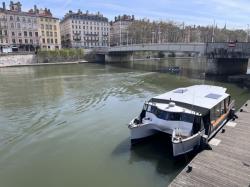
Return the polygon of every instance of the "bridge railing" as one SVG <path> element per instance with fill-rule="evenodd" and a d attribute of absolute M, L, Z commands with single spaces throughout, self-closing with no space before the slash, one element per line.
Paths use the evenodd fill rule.
<path fill-rule="evenodd" d="M 124 45 L 111 47 L 109 48 L 109 52 L 128 51 L 156 51 L 183 52 L 189 52 L 204 53 L 205 51 L 205 47 L 206 47 L 205 43 L 162 43 L 158 44 L 152 43 L 153 44 L 148 43 L 150 44 L 142 44 Z"/>

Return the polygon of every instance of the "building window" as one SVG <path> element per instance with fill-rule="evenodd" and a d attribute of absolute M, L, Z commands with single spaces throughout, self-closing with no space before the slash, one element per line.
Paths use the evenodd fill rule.
<path fill-rule="evenodd" d="M 54 30 L 58 29 L 57 28 L 55 24 L 54 26 Z"/>
<path fill-rule="evenodd" d="M 15 36 L 15 32 L 12 32 L 12 36 Z"/>
<path fill-rule="evenodd" d="M 17 28 L 21 28 L 20 23 L 17 23 Z"/>
<path fill-rule="evenodd" d="M 8 34 L 7 30 L 4 30 L 4 34 L 7 35 Z"/>
<path fill-rule="evenodd" d="M 44 38 L 42 39 L 43 43 L 45 43 L 45 39 Z"/>
<path fill-rule="evenodd" d="M 56 38 L 55 41 L 56 45 L 58 42 L 58 40 Z"/>
<path fill-rule="evenodd" d="M 41 18 L 41 21 L 43 21 L 43 18 Z"/>
<path fill-rule="evenodd" d="M 12 22 L 11 24 L 11 28 L 14 28 L 14 24 Z"/>
<path fill-rule="evenodd" d="M 53 39 L 51 39 L 51 43 L 53 44 Z"/>
<path fill-rule="evenodd" d="M 20 32 L 19 31 L 18 36 L 22 36 L 22 33 Z"/>
<path fill-rule="evenodd" d="M 13 21 L 13 16 L 10 16 L 10 20 Z"/>
<path fill-rule="evenodd" d="M 24 31 L 24 36 L 28 37 L 27 36 L 27 31 Z"/>
<path fill-rule="evenodd" d="M 26 20 L 24 16 L 23 18 L 23 22 L 26 22 Z"/>
<path fill-rule="evenodd" d="M 41 25 L 41 29 L 44 29 L 44 25 L 42 23 Z"/>
<path fill-rule="evenodd" d="M 32 32 L 29 32 L 29 36 L 32 37 Z"/>
<path fill-rule="evenodd" d="M 27 44 L 28 43 L 28 39 L 25 39 L 25 43 Z"/>
<path fill-rule="evenodd" d="M 35 32 L 35 36 L 38 37 L 38 32 Z"/>
<path fill-rule="evenodd" d="M 42 36 L 44 36 L 44 31 L 42 31 Z"/>
<path fill-rule="evenodd" d="M 50 32 L 50 36 L 53 37 L 53 32 Z"/>
<path fill-rule="evenodd" d="M 22 39 L 19 39 L 19 44 L 22 44 Z"/>
<path fill-rule="evenodd" d="M 15 39 L 12 39 L 12 43 L 16 44 L 14 43 L 16 43 Z"/>
<path fill-rule="evenodd" d="M 50 43 L 50 39 L 47 39 L 47 43 Z"/>
<path fill-rule="evenodd" d="M 57 32 L 54 32 L 54 36 L 57 37 Z"/>
<path fill-rule="evenodd" d="M 47 31 L 46 34 L 47 37 L 49 37 L 49 31 Z"/>
<path fill-rule="evenodd" d="M 17 17 L 17 21 L 20 21 L 20 19 L 21 18 Z"/>
<path fill-rule="evenodd" d="M 49 29 L 52 30 L 52 25 L 49 25 Z"/>

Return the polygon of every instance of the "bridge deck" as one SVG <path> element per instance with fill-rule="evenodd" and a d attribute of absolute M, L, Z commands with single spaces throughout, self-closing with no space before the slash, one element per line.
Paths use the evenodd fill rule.
<path fill-rule="evenodd" d="M 212 139 L 209 144 L 213 150 L 206 150 L 197 155 L 191 162 L 189 166 L 192 166 L 192 171 L 188 173 L 186 168 L 175 178 L 169 186 L 173 187 L 190 186 L 223 186 L 227 187 L 232 186 L 250 186 L 250 120 L 250 101 L 248 101 L 248 106 L 243 106 L 243 112 L 240 112 L 236 115 L 240 118 L 234 121 L 236 122 L 228 122 L 225 127 L 225 132 L 223 133 L 219 132 L 214 139 Z"/>

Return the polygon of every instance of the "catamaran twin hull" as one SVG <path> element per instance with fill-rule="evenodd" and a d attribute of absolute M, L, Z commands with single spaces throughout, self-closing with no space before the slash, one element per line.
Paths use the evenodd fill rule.
<path fill-rule="evenodd" d="M 149 101 L 145 103 L 141 114 L 130 122 L 129 127 L 131 134 L 131 143 L 133 144 L 157 133 L 158 132 L 162 132 L 172 135 L 173 155 L 176 156 L 189 152 L 200 146 L 205 136 L 205 141 L 208 141 L 225 123 L 229 117 L 230 117 L 234 107 L 234 102 L 226 92 L 226 89 L 221 87 L 205 85 L 198 85 L 185 88 L 180 88 L 150 99 Z"/>

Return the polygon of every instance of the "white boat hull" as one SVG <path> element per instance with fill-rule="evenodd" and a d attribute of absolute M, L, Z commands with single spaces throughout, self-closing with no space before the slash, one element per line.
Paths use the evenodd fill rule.
<path fill-rule="evenodd" d="M 132 143 L 134 143 L 138 142 L 143 139 L 151 136 L 157 133 L 157 130 L 154 129 L 154 125 L 150 124 L 140 124 L 140 125 L 133 127 L 128 128 L 130 129 L 130 134 L 131 134 L 130 138 Z"/>
<path fill-rule="evenodd" d="M 202 137 L 200 132 L 192 136 L 185 139 L 173 140 L 175 138 L 172 138 L 173 151 L 173 155 L 176 156 L 178 156 L 189 152 L 194 150 L 195 148 L 200 146 L 201 141 L 201 137 Z"/>
<path fill-rule="evenodd" d="M 148 124 L 146 120 L 143 121 L 147 123 L 136 124 L 135 121 L 137 120 L 136 119 L 132 120 L 129 126 L 131 136 L 130 137 L 132 143 L 135 143 L 140 141 L 144 139 L 160 132 L 166 133 L 167 134 L 172 135 L 173 131 L 177 126 L 181 126 L 181 127 L 185 125 L 187 126 L 187 124 L 178 123 L 173 121 L 171 122 L 154 124 L 149 122 Z"/>

